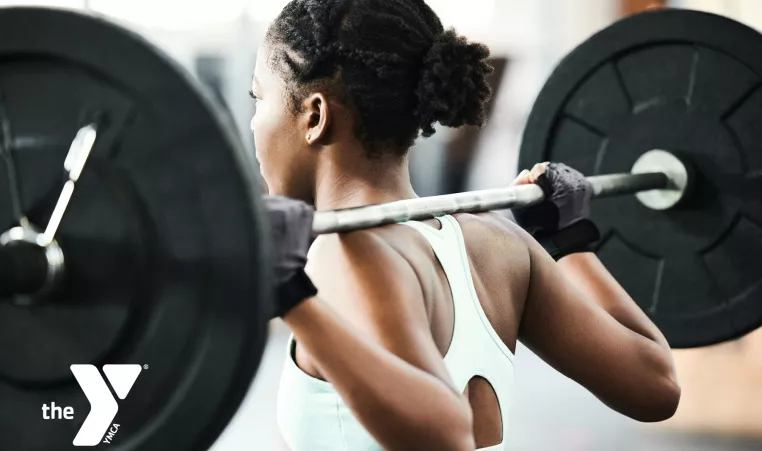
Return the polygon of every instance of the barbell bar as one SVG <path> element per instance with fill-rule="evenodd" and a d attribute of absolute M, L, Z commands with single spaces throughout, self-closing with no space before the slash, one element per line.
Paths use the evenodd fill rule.
<path fill-rule="evenodd" d="M 374 205 L 348 209 L 316 212 L 313 224 L 313 231 L 316 235 L 356 230 L 412 220 L 420 220 L 448 214 L 463 213 L 472 213 L 496 210 L 525 208 L 542 202 L 545 198 L 543 191 L 536 185 L 532 184 L 409 199 Z M 652 198 L 662 199 L 669 196 L 669 206 L 660 205 L 658 209 L 666 209 L 678 204 L 684 198 L 688 185 L 687 170 L 681 161 L 673 155 L 663 150 L 653 150 L 643 154 L 633 167 L 635 172 L 592 176 L 586 178 L 593 188 L 593 197 L 598 198 L 641 193 L 647 193 Z M 653 202 L 649 202 L 647 197 L 643 203 L 650 208 L 655 207 Z M 663 172 L 658 170 L 663 164 Z"/>

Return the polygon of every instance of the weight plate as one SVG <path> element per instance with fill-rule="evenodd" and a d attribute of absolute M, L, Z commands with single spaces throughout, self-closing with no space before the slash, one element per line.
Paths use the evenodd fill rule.
<path fill-rule="evenodd" d="M 71 365 L 132 364 L 142 367 L 126 399 L 116 399 L 119 411 L 111 422 L 120 425 L 107 446 L 114 450 L 176 450 L 207 449 L 232 417 L 252 381 L 264 348 L 269 305 L 262 245 L 255 166 L 241 147 L 228 117 L 210 102 L 184 70 L 142 38 L 99 18 L 70 11 L 35 8 L 0 8 L 0 152 L 0 225 L 5 231 L 19 222 L 12 205 L 17 190 L 21 209 L 36 227 L 43 230 L 61 191 L 64 159 L 78 129 L 96 118 L 99 134 L 56 236 L 65 256 L 65 278 L 46 304 L 26 308 L 0 302 L 0 418 L 0 441 L 4 450 L 69 450 L 90 409 L 90 403 L 72 374 Z M 72 406 L 75 419 L 43 419 L 42 405 Z"/>
<path fill-rule="evenodd" d="M 704 346 L 736 338 L 762 325 L 762 265 L 757 261 L 762 252 L 762 112 L 762 34 L 733 20 L 712 14 L 685 10 L 659 10 L 628 17 L 597 33 L 574 50 L 556 67 L 540 94 L 530 114 L 521 145 L 520 168 L 530 168 L 534 163 L 548 160 L 565 162 L 587 175 L 628 172 L 640 155 L 652 149 L 666 149 L 690 160 L 697 174 L 694 192 L 682 207 L 662 212 L 647 209 L 633 196 L 595 200 L 590 213 L 604 235 L 597 252 L 604 263 L 660 328 L 674 348 Z"/>

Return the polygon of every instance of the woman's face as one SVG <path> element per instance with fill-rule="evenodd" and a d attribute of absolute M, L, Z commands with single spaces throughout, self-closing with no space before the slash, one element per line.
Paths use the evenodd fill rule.
<path fill-rule="evenodd" d="M 307 142 L 308 120 L 299 114 L 294 115 L 286 103 L 287 95 L 283 81 L 270 69 L 267 59 L 269 50 L 263 46 L 258 52 L 252 85 L 252 93 L 256 99 L 256 110 L 251 122 L 251 127 L 254 137 L 257 158 L 260 164 L 260 170 L 267 184 L 269 193 L 308 200 L 311 195 L 311 184 L 315 166 L 314 156 Z"/>

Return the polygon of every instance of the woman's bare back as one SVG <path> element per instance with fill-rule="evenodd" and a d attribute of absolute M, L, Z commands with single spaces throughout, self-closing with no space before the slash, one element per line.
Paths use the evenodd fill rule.
<path fill-rule="evenodd" d="M 500 338 L 511 351 L 515 352 L 518 331 L 529 283 L 529 255 L 526 244 L 516 233 L 517 225 L 493 212 L 478 215 L 460 214 L 455 216 L 463 234 L 474 286 L 479 300 L 488 319 Z M 446 354 L 452 339 L 454 326 L 453 303 L 450 286 L 443 269 L 426 239 L 414 229 L 397 225 L 375 229 L 374 233 L 403 256 L 415 271 L 421 284 L 425 306 L 433 338 L 441 355 Z M 503 438 L 501 415 L 496 396 L 490 384 L 484 379 L 477 377 L 470 382 L 466 391 L 474 416 L 474 431 L 477 447 L 481 448 L 499 444 Z M 306 370 L 316 376 L 316 369 L 311 367 L 308 357 L 297 352 L 297 362 Z M 438 220 L 422 221 L 431 227 L 440 228 Z"/>

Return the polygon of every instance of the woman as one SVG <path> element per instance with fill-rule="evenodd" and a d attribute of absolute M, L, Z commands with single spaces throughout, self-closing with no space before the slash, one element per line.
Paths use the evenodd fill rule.
<path fill-rule="evenodd" d="M 312 244 L 306 278 L 304 269 L 311 222 L 310 206 L 278 197 L 269 198 L 277 232 L 275 265 L 279 291 L 277 311 L 294 333 L 279 392 L 279 425 L 291 450 L 504 450 L 516 342 L 518 338 L 554 368 L 585 386 L 608 406 L 639 421 L 660 421 L 673 415 L 680 397 L 670 351 L 665 339 L 594 256 L 582 247 L 592 224 L 583 220 L 590 195 L 581 175 L 562 166 L 539 165 L 521 176 L 518 183 L 543 182 L 554 200 L 526 213 L 521 220 L 551 247 L 558 264 L 526 231 L 496 214 L 465 214 L 320 237 Z M 301 199 L 320 209 L 346 208 L 416 197 L 409 182 L 406 154 L 418 135 L 431 136 L 435 121 L 447 126 L 482 125 L 488 92 L 488 50 L 446 30 L 423 0 L 293 0 L 272 24 L 258 56 L 251 92 L 258 105 L 252 124 L 260 167 L 271 194 Z"/>

